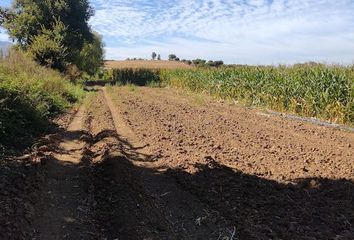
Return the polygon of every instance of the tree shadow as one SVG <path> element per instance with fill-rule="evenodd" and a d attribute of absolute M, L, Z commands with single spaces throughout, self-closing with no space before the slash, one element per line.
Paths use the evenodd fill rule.
<path fill-rule="evenodd" d="M 104 130 L 95 135 L 94 135 L 92 144 L 94 144 L 105 139 L 105 138 L 109 138 L 111 137 L 116 139 L 123 147 L 123 149 L 121 149 L 124 153 L 127 158 L 132 159 L 135 161 L 139 161 L 146 162 L 156 161 L 158 157 L 158 155 L 151 155 L 143 153 L 139 151 L 149 146 L 149 144 L 146 144 L 142 146 L 137 147 L 132 145 L 130 142 L 120 135 L 114 130 Z"/>
<path fill-rule="evenodd" d="M 90 91 L 93 90 L 95 91 L 96 89 L 90 87 L 93 87 L 99 86 L 103 87 L 107 85 L 112 85 L 116 82 L 112 81 L 104 80 L 89 80 L 91 81 L 87 81 L 83 84 L 85 85 L 85 90 L 86 90 L 86 89 Z M 88 87 L 90 88 L 86 88 L 86 87 Z"/>
<path fill-rule="evenodd" d="M 175 212 L 186 211 L 190 199 L 197 199 L 205 209 L 210 209 L 225 220 L 224 225 L 235 227 L 237 239 L 325 239 L 354 240 L 354 184 L 351 180 L 314 178 L 298 179 L 290 183 L 283 183 L 247 174 L 225 166 L 210 157 L 207 164 L 198 164 L 196 173 L 190 173 L 183 169 L 170 169 L 163 172 L 157 169 L 135 164 L 134 162 L 150 161 L 154 156 L 141 156 L 136 147 L 112 130 L 105 130 L 93 136 L 83 131 L 63 132 L 63 140 L 84 139 L 90 146 L 112 137 L 125 147 L 104 156 L 99 163 L 93 163 L 91 153 L 85 153 L 79 164 L 65 163 L 52 157 L 44 166 L 38 165 L 43 171 L 53 171 L 54 180 L 47 182 L 51 184 L 56 181 L 56 171 L 65 172 L 69 175 L 83 174 L 84 180 L 73 179 L 71 185 L 79 186 L 81 197 L 86 199 L 86 193 L 93 194 L 86 206 L 72 204 L 68 206 L 77 214 L 74 218 L 84 218 L 77 209 L 90 208 L 93 213 L 94 224 L 109 239 L 209 239 L 219 236 L 209 235 L 212 228 L 220 223 L 207 220 L 196 227 L 194 220 L 180 224 L 171 224 L 160 204 Z M 83 227 L 79 221 L 68 228 L 72 232 L 84 232 Z M 5 196 L 0 193 L 0 202 L 9 202 L 15 193 Z M 153 193 L 160 193 L 156 198 L 145 188 L 151 187 Z M 100 239 L 96 236 L 87 235 L 85 239 Z M 20 214 L 25 214 L 27 210 L 19 206 Z M 193 198 L 186 198 L 182 190 L 190 194 Z M 184 232 L 183 228 L 190 229 L 194 231 Z M 17 215 L 10 222 L 20 219 Z M 10 205 L 13 209 L 20 203 Z M 6 228 L 0 228 L 4 230 L 2 234 L 7 234 Z M 34 194 L 33 187 L 28 187 Z M 62 221 L 57 221 L 61 228 Z M 21 179 L 21 173 L 16 177 Z M 21 180 L 19 184 L 27 181 Z M 58 213 L 58 218 L 63 216 Z M 68 232 L 63 231 L 63 236 Z"/>
<path fill-rule="evenodd" d="M 219 164 L 211 158 L 209 163 L 205 165 L 197 165 L 198 171 L 194 174 L 190 174 L 180 169 L 169 169 L 167 173 L 176 178 L 180 185 L 197 196 L 201 201 L 205 202 L 225 216 L 237 229 L 240 239 L 354 239 L 354 182 L 345 179 L 337 180 L 318 178 L 297 179 L 295 182 L 286 184 L 246 174 Z"/>
<path fill-rule="evenodd" d="M 38 188 L 36 183 L 38 179 L 37 174 L 37 167 L 31 164 L 28 164 L 10 159 L 0 160 L 0 235 L 0 239 L 32 239 L 32 228 L 30 223 L 33 212 L 34 214 L 32 205 L 34 200 L 37 196 L 35 194 Z"/>
<path fill-rule="evenodd" d="M 96 215 L 96 219 L 104 233 L 103 235 L 109 239 L 114 239 L 118 237 L 122 239 L 174 239 L 170 233 L 169 228 L 169 224 L 154 205 L 150 197 L 145 193 L 142 186 L 137 178 L 136 174 L 142 173 L 140 169 L 135 166 L 128 160 L 126 156 L 118 154 L 105 157 L 103 161 L 96 165 L 95 170 L 95 199 L 97 202 Z"/>
<path fill-rule="evenodd" d="M 156 182 L 163 183 L 172 179 L 183 189 L 198 198 L 200 202 L 204 203 L 225 218 L 228 226 L 236 226 L 238 239 L 354 239 L 354 184 L 351 180 L 341 179 L 311 178 L 296 179 L 292 182 L 283 183 L 247 174 L 225 166 L 210 157 L 207 164 L 196 164 L 196 173 L 189 173 L 183 169 L 170 169 L 165 172 L 150 168 L 138 167 L 132 162 L 137 161 L 146 161 L 154 156 L 146 156 L 142 159 L 137 157 L 136 150 L 129 142 L 123 139 L 114 131 L 103 131 L 96 136 L 95 140 L 97 141 L 109 136 L 117 138 L 124 145 L 128 145 L 130 154 L 125 153 L 121 156 L 105 158 L 101 163 L 102 171 L 106 174 L 110 172 L 109 176 L 116 179 L 110 189 L 115 189 L 114 184 L 121 183 L 122 188 L 128 188 L 135 191 L 135 196 L 144 191 L 136 182 L 137 175 L 147 175 L 154 176 Z M 119 198 L 120 191 L 118 189 L 116 193 L 110 192 L 113 198 Z M 131 236 L 126 235 L 126 239 L 135 239 Z M 135 218 L 141 217 L 136 214 Z M 111 219 L 116 218 L 111 215 Z M 126 189 L 125 193 L 130 192 Z"/>
<path fill-rule="evenodd" d="M 127 148 L 120 149 L 122 154 L 106 156 L 100 164 L 95 167 L 104 177 L 94 179 L 105 179 L 96 195 L 101 197 L 98 205 L 103 206 L 107 215 L 101 214 L 101 220 L 110 219 L 108 231 L 113 236 L 117 227 L 123 239 L 142 239 L 147 236 L 153 239 L 207 239 L 211 236 L 200 236 L 195 235 L 191 238 L 185 236 L 173 237 L 170 223 L 166 222 L 160 212 L 155 210 L 150 196 L 145 191 L 143 182 L 147 180 L 160 184 L 156 188 L 163 192 L 171 192 L 170 198 L 175 198 L 175 204 L 183 199 L 178 199 L 177 189 L 171 181 L 180 188 L 194 196 L 202 203 L 206 205 L 227 221 L 226 225 L 235 227 L 238 239 L 326 239 L 349 240 L 354 239 L 354 184 L 351 180 L 341 179 L 311 178 L 296 179 L 292 182 L 282 183 L 252 175 L 227 167 L 210 158 L 208 164 L 196 164 L 196 173 L 189 173 L 183 169 L 172 169 L 162 172 L 158 169 L 139 167 L 133 162 L 147 162 L 160 157 L 147 155 L 143 157 L 137 152 L 140 148 L 135 148 L 126 140 L 114 131 L 107 130 L 101 132 L 94 137 L 94 143 L 109 137 L 114 137 Z M 155 229 L 157 234 L 153 234 L 145 229 Z M 118 205 L 112 208 L 112 201 Z M 137 205 L 142 206 L 141 210 L 136 208 Z M 141 222 L 145 222 L 147 224 L 142 227 Z M 139 176 L 151 176 L 144 178 Z"/>

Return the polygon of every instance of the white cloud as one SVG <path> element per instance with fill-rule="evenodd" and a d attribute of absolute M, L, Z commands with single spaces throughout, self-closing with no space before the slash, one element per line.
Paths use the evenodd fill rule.
<path fill-rule="evenodd" d="M 0 28 L 0 41 L 9 41 L 9 38 L 7 34 Z"/>
<path fill-rule="evenodd" d="M 104 35 L 108 44 L 107 56 L 117 58 L 149 56 L 151 51 L 161 49 L 162 54 L 174 53 L 186 58 L 202 57 L 216 59 L 223 59 L 228 62 L 249 63 L 285 63 L 313 60 L 346 63 L 351 63 L 354 58 L 354 31 L 348 31 L 354 29 L 354 2 L 350 0 L 300 0 L 296 1 L 284 0 L 207 0 L 203 1 L 177 0 L 172 1 L 162 0 L 133 0 L 128 2 L 120 0 L 97 0 L 93 2 L 96 7 L 96 16 L 92 19 L 91 23 L 95 29 Z"/>
<path fill-rule="evenodd" d="M 166 56 L 170 53 L 175 53 L 183 58 L 191 58 L 222 59 L 230 63 L 249 63 L 256 64 L 289 63 L 312 60 L 345 63 L 353 63 L 354 55 L 354 0 L 200 0 L 91 0 L 92 5 L 96 8 L 96 13 L 90 22 L 94 29 L 103 35 L 107 46 L 107 58 L 123 59 L 127 57 L 149 57 L 152 51 L 157 51 Z M 0 31 L 0 41 L 8 40 L 7 35 Z"/>

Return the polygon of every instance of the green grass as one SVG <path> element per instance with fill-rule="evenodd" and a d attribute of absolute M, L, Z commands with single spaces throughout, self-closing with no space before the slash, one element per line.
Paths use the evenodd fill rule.
<path fill-rule="evenodd" d="M 230 99 L 245 103 L 245 104 L 266 107 L 274 110 L 295 113 L 299 115 L 310 117 L 314 117 L 339 123 L 354 124 L 354 67 L 319 65 L 321 64 L 311 65 L 303 64 L 289 67 L 285 66 L 274 67 L 270 66 L 263 67 L 245 66 L 228 67 L 216 69 L 205 69 L 203 68 L 195 69 L 164 70 L 159 72 L 161 85 L 167 85 L 195 92 L 207 94 L 225 99 Z"/>
<path fill-rule="evenodd" d="M 137 91 L 137 86 L 135 84 L 131 83 L 127 83 L 126 85 L 129 91 L 133 92 Z"/>
<path fill-rule="evenodd" d="M 20 53 L 12 52 L 11 57 L 0 61 L 0 156 L 9 150 L 20 149 L 29 145 L 33 139 L 48 128 L 48 119 L 60 113 L 67 108 L 73 103 L 79 100 L 84 94 L 82 88 L 71 83 L 57 72 L 40 66 L 28 59 Z"/>

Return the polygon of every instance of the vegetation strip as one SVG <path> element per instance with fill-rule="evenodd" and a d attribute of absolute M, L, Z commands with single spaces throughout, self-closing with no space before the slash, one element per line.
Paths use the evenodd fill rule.
<path fill-rule="evenodd" d="M 202 92 L 219 98 L 235 100 L 247 105 L 266 107 L 276 111 L 294 113 L 301 116 L 312 117 L 336 123 L 350 125 L 354 124 L 354 67 L 333 66 L 318 64 L 300 64 L 302 65 L 272 67 L 274 66 L 238 66 L 215 68 L 176 69 L 170 70 L 146 69 L 118 69 L 108 70 L 105 77 L 114 81 L 118 84 L 132 83 L 137 85 L 160 86 L 169 86 L 189 90 L 193 92 Z"/>
<path fill-rule="evenodd" d="M 11 150 L 20 149 L 28 146 L 34 138 L 49 128 L 50 123 L 48 119 L 56 115 L 72 105 L 71 104 L 81 99 L 84 93 L 81 86 L 70 83 L 68 79 L 62 76 L 57 72 L 40 66 L 30 60 L 20 53 L 12 52 L 10 57 L 0 61 L 0 152 L 0 156 Z"/>

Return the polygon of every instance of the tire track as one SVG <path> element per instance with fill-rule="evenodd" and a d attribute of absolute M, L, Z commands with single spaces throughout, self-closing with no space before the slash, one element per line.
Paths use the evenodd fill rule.
<path fill-rule="evenodd" d="M 89 193 L 89 168 L 90 162 L 86 159 L 84 154 L 86 143 L 83 139 L 86 139 L 88 135 L 83 129 L 83 123 L 85 107 L 82 105 L 66 130 L 55 136 L 53 140 L 56 146 L 42 148 L 44 157 L 41 160 L 42 165 L 43 185 L 41 191 L 39 202 L 36 208 L 37 215 L 34 224 L 37 231 L 38 239 L 52 240 L 67 239 L 90 239 L 98 237 L 95 225 L 90 214 L 90 199 L 92 198 Z"/>
<path fill-rule="evenodd" d="M 227 223 L 218 213 L 213 211 L 209 206 L 199 201 L 197 197 L 182 189 L 176 181 L 163 169 L 154 169 L 153 162 L 156 156 L 146 151 L 133 132 L 125 123 L 108 92 L 106 88 L 102 88 L 106 103 L 110 110 L 114 124 L 123 148 L 123 153 L 124 157 L 116 157 L 116 161 L 127 161 L 129 166 L 119 165 L 117 162 L 117 176 L 123 172 L 128 172 L 130 181 L 135 185 L 133 188 L 137 189 L 147 203 L 144 205 L 152 207 L 148 213 L 159 217 L 160 226 L 168 225 L 159 229 L 154 239 L 213 239 L 230 235 Z M 138 239 L 144 239 L 144 235 L 140 235 Z M 136 235 L 135 238 L 123 238 L 126 239 L 136 239 Z M 233 229 L 230 225 L 229 229 Z"/>

